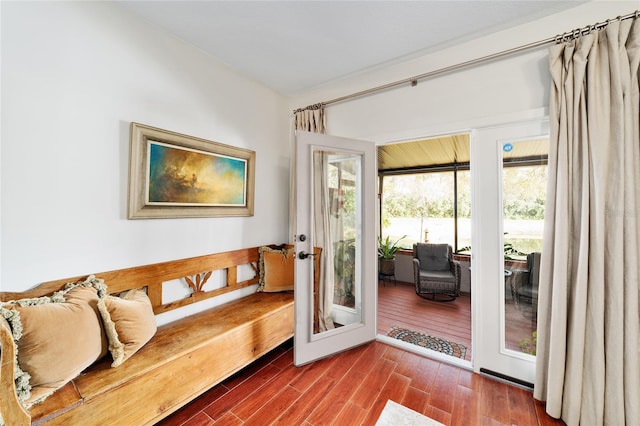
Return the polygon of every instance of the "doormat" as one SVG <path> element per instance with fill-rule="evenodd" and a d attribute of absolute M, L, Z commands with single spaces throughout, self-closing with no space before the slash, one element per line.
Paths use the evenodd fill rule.
<path fill-rule="evenodd" d="M 467 347 L 458 343 L 448 341 L 441 338 L 428 335 L 396 326 L 392 326 L 387 335 L 393 338 L 439 352 L 452 356 L 464 359 L 466 355 Z"/>

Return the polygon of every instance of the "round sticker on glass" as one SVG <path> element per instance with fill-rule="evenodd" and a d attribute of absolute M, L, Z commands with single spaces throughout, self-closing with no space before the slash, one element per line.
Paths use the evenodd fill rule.
<path fill-rule="evenodd" d="M 503 151 L 506 152 L 511 152 L 513 149 L 513 144 L 511 143 L 505 143 L 503 146 Z"/>

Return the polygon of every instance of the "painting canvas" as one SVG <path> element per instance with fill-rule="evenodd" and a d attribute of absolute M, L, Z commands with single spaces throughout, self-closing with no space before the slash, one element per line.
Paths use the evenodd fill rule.
<path fill-rule="evenodd" d="M 196 206 L 200 205 L 215 206 L 246 206 L 246 187 L 247 165 L 246 160 L 174 146 L 149 140 L 148 189 L 148 203 L 158 205 L 175 205 Z"/>
<path fill-rule="evenodd" d="M 211 141 L 148 126 L 137 123 L 131 124 L 128 218 L 133 219 L 150 218 L 203 217 L 230 216 L 253 216 L 255 152 Z"/>

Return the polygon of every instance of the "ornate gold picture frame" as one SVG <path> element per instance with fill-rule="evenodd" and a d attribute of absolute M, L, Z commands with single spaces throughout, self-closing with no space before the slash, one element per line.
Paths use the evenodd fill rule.
<path fill-rule="evenodd" d="M 198 217 L 252 216 L 254 209 L 255 151 L 248 150 L 132 122 L 130 128 L 129 198 L 128 219 Z"/>

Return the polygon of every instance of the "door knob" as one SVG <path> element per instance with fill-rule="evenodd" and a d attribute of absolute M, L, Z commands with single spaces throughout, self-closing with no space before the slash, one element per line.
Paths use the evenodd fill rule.
<path fill-rule="evenodd" d="M 310 256 L 315 256 L 315 254 L 309 253 L 307 253 L 303 251 L 302 251 L 298 253 L 298 258 L 303 260 L 308 258 Z"/>

